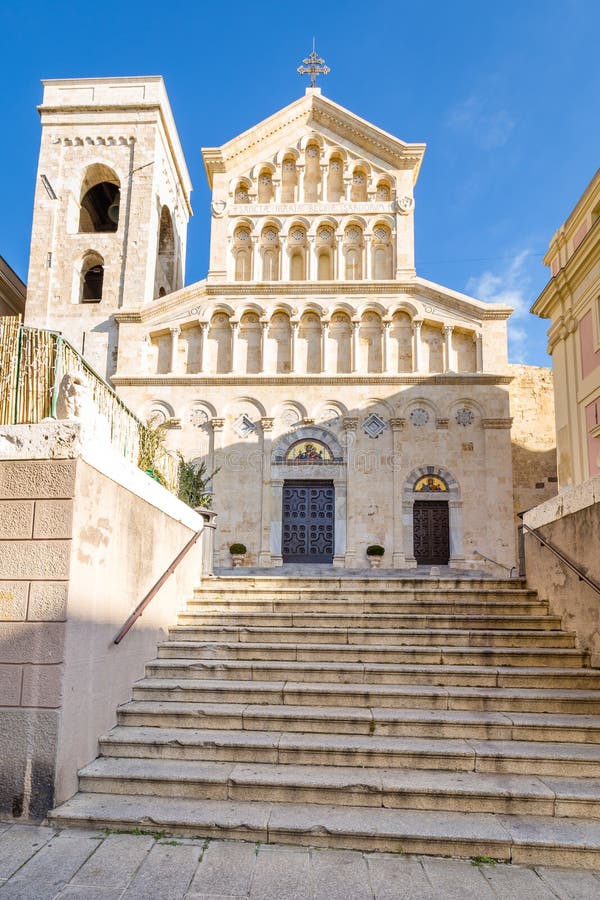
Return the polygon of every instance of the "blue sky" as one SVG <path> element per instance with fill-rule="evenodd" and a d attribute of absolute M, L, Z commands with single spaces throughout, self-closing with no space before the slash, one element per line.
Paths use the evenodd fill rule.
<path fill-rule="evenodd" d="M 279 4 L 234 0 L 221 4 L 173 0 L 169 3 L 103 0 L 101 5 L 70 2 L 0 2 L 0 32 L 5 40 L 0 60 L 3 116 L 2 143 L 3 203 L 0 209 L 0 252 L 22 277 L 26 278 L 34 183 L 39 143 L 39 122 L 35 107 L 41 100 L 40 78 L 163 74 L 194 185 L 192 200 L 195 213 L 189 227 L 186 284 L 205 277 L 208 256 L 209 196 L 199 149 L 222 143 L 298 97 L 305 87 L 295 68 L 311 49 L 312 35 L 333 72 L 322 82 L 325 95 L 406 141 L 425 141 L 428 146 L 416 193 L 416 266 L 419 275 L 488 300 L 507 302 L 517 308 L 510 327 L 511 360 L 546 365 L 546 323 L 529 316 L 528 309 L 548 278 L 541 258 L 555 229 L 562 223 L 600 164 L 600 52 L 600 4 L 595 0 L 508 0 L 501 4 L 461 0 L 415 4 L 382 0 L 378 3 L 350 2 Z"/>

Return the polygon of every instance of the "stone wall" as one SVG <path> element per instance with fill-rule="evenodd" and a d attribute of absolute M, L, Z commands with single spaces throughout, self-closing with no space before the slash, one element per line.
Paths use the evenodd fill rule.
<path fill-rule="evenodd" d="M 204 520 L 108 447 L 88 446 L 80 440 L 78 424 L 51 423 L 34 426 L 11 426 L 0 431 L 0 759 L 0 814 L 40 819 L 51 806 L 68 798 L 76 789 L 76 770 L 97 755 L 98 736 L 114 724 L 116 705 L 129 700 L 132 682 L 143 675 L 144 663 L 155 656 L 156 646 L 201 577 L 203 547 L 201 538 L 119 646 L 112 642 L 118 629 L 194 533 L 202 528 Z"/>
<path fill-rule="evenodd" d="M 543 547 L 531 534 L 524 538 L 527 584 L 538 591 L 540 598 L 549 600 L 551 612 L 563 616 L 563 628 L 577 632 L 578 646 L 591 652 L 592 665 L 600 666 L 600 595 L 583 582 L 548 549 Z M 531 528 L 539 529 L 541 534 L 574 562 L 583 567 L 589 577 L 600 584 L 600 559 L 596 549 L 600 544 L 600 475 L 576 487 L 564 490 L 556 497 L 528 512 L 524 518 L 524 523 Z"/>

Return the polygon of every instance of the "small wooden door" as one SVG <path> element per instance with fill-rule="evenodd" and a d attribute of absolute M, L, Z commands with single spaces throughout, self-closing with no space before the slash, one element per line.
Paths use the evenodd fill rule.
<path fill-rule="evenodd" d="M 284 562 L 329 563 L 333 562 L 334 548 L 334 516 L 335 508 L 333 483 L 321 481 L 285 481 L 283 489 L 282 543 L 282 556 Z"/>
<path fill-rule="evenodd" d="M 447 501 L 415 501 L 413 511 L 414 555 L 418 565 L 447 565 L 449 561 L 449 510 Z"/>

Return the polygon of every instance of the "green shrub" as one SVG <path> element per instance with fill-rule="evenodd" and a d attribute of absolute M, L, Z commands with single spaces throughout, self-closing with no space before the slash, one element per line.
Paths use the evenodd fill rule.
<path fill-rule="evenodd" d="M 246 554 L 247 550 L 246 546 L 242 543 L 233 543 L 229 548 L 230 554 L 235 555 L 242 555 Z"/>
<path fill-rule="evenodd" d="M 210 508 L 212 504 L 212 494 L 207 491 L 207 487 L 219 470 L 219 468 L 209 475 L 206 474 L 206 466 L 204 462 L 197 464 L 186 461 L 182 454 L 178 452 L 179 462 L 179 483 L 178 498 L 193 508 Z"/>
<path fill-rule="evenodd" d="M 382 557 L 385 553 L 385 549 L 380 545 L 374 544 L 368 546 L 366 552 L 367 556 L 378 556 Z"/>

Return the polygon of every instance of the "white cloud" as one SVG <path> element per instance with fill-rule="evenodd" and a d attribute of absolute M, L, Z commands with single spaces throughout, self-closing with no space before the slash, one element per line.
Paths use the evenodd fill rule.
<path fill-rule="evenodd" d="M 448 126 L 457 131 L 463 131 L 469 134 L 480 147 L 487 150 L 499 147 L 507 143 L 516 123 L 505 108 L 494 109 L 483 98 L 473 93 L 468 98 L 451 108 L 446 117 L 446 122 Z"/>
<path fill-rule="evenodd" d="M 478 277 L 472 277 L 468 280 L 466 288 L 468 293 L 484 301 L 503 304 L 513 307 L 514 311 L 508 323 L 509 356 L 512 362 L 525 363 L 529 337 L 526 326 L 529 313 L 529 303 L 527 299 L 531 279 L 525 270 L 526 262 L 530 254 L 530 250 L 524 250 L 515 256 L 501 273 L 486 271 Z"/>

